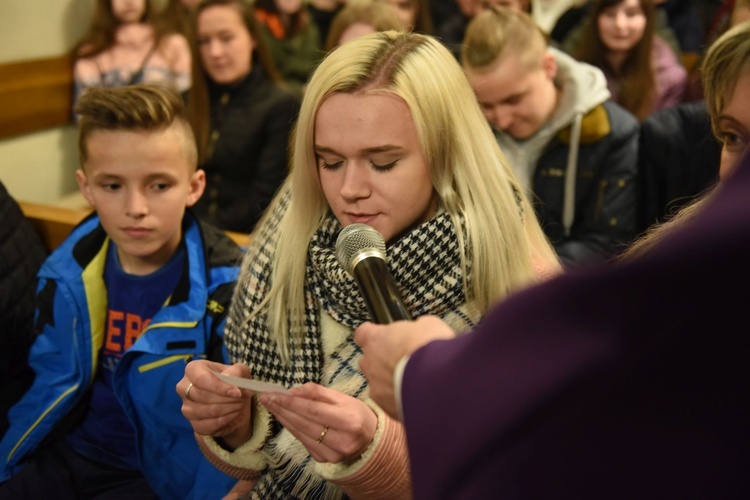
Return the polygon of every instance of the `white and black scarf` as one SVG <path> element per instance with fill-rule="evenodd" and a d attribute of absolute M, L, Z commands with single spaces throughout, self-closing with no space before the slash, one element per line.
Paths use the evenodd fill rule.
<path fill-rule="evenodd" d="M 277 244 L 278 224 L 287 206 L 288 202 L 281 205 L 270 221 L 255 236 L 246 259 L 250 259 L 244 281 L 238 285 L 226 325 L 225 341 L 232 361 L 247 363 L 256 379 L 275 382 L 290 387 L 312 381 L 329 387 L 338 385 L 330 377 L 341 377 L 356 372 L 361 382 L 349 386 L 348 394 L 361 398 L 366 392 L 366 382 L 359 372 L 357 361 L 361 352 L 350 335 L 342 351 L 349 353 L 324 360 L 321 343 L 320 316 L 322 310 L 337 322 L 353 329 L 362 323 L 370 320 L 368 310 L 355 281 L 339 264 L 335 255 L 335 241 L 342 227 L 333 215 L 328 215 L 310 241 L 305 284 L 305 325 L 303 338 L 289 340 L 290 363 L 283 361 L 268 327 L 267 309 L 251 315 L 264 299 L 271 286 L 271 259 Z M 480 318 L 480 313 L 466 303 L 458 240 L 450 215 L 443 213 L 420 225 L 387 248 L 388 266 L 413 317 L 429 314 L 440 316 L 458 332 L 473 328 Z M 292 498 L 304 491 L 304 498 L 327 498 L 343 494 L 321 477 L 310 473 L 312 460 L 308 455 L 301 461 L 283 457 L 282 443 L 271 438 L 264 449 L 278 465 L 267 470 L 258 482 L 251 497 L 268 498 Z"/>

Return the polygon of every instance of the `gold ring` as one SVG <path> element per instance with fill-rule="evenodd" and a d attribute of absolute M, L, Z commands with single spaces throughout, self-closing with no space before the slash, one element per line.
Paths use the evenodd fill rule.
<path fill-rule="evenodd" d="M 322 442 L 326 435 L 329 429 L 329 425 L 325 425 L 320 435 L 316 440 L 316 441 L 318 444 L 322 443 Z"/>
<path fill-rule="evenodd" d="M 193 388 L 194 384 L 191 382 L 186 389 L 184 393 L 186 400 L 190 401 L 194 401 L 190 398 L 189 394 L 191 389 Z"/>

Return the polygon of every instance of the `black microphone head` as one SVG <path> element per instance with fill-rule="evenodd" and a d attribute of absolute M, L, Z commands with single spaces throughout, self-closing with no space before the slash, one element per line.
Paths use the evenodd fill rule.
<path fill-rule="evenodd" d="M 336 242 L 336 255 L 340 265 L 346 269 L 348 273 L 353 275 L 354 266 L 366 257 L 376 257 L 386 261 L 386 250 L 384 238 L 379 232 L 369 225 L 361 223 L 354 223 L 344 228 L 340 233 Z"/>

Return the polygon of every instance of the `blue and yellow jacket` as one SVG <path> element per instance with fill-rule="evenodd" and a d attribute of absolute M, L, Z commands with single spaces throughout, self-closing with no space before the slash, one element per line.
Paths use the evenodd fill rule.
<path fill-rule="evenodd" d="M 124 353 L 114 373 L 113 384 L 117 396 L 135 430 L 141 469 L 154 491 L 164 499 L 221 498 L 237 481 L 220 472 L 205 459 L 198 447 L 190 423 L 181 415 L 181 399 L 175 391 L 176 384 L 183 376 L 186 363 L 192 359 L 207 357 L 221 362 L 227 359 L 222 339 L 225 316 L 238 274 L 242 251 L 218 229 L 200 223 L 188 212 L 183 221 L 183 240 L 186 252 L 185 267 L 174 293 L 129 350 Z M 80 224 L 66 241 L 46 260 L 39 273 L 35 322 L 38 335 L 29 354 L 29 363 L 36 375 L 33 386 L 9 412 L 10 427 L 0 443 L 0 459 L 3 465 L 1 482 L 17 471 L 41 444 L 62 436 L 70 430 L 88 401 L 89 390 L 95 377 L 104 336 L 107 296 L 103 274 L 109 239 L 94 215 Z"/>

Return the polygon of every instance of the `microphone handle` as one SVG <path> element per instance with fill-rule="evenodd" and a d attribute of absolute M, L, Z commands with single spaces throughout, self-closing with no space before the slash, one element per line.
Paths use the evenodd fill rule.
<path fill-rule="evenodd" d="M 358 284 L 371 316 L 373 322 L 380 324 L 386 324 L 401 320 L 412 320 L 411 316 L 405 305 L 394 280 L 384 260 L 377 257 L 369 257 L 362 260 L 354 266 L 353 275 Z"/>

